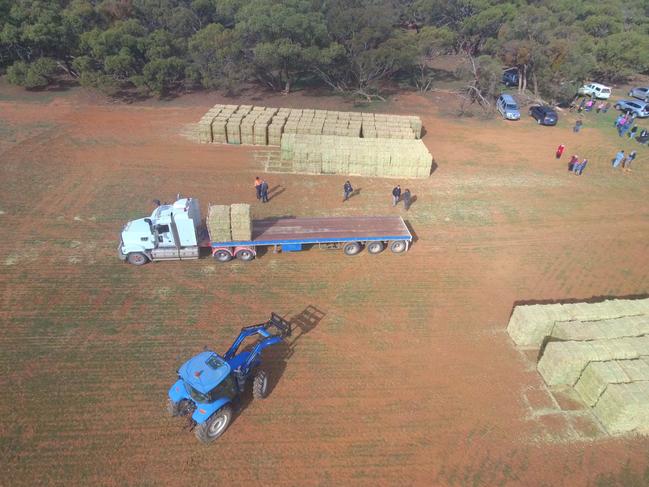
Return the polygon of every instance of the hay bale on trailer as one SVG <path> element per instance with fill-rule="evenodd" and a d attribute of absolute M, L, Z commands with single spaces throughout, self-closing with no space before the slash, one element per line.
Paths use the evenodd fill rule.
<path fill-rule="evenodd" d="M 249 204 L 232 204 L 230 207 L 230 218 L 232 241 L 248 241 L 252 240 L 252 224 L 251 213 Z"/>
<path fill-rule="evenodd" d="M 217 242 L 227 242 L 232 240 L 231 235 L 230 212 L 230 205 L 210 205 L 208 209 L 208 213 L 206 221 L 211 240 Z"/>

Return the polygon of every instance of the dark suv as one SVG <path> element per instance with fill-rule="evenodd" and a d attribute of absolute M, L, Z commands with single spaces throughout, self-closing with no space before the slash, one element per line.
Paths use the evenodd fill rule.
<path fill-rule="evenodd" d="M 558 119 L 558 115 L 552 108 L 545 106 L 532 106 L 529 111 L 530 116 L 536 119 L 538 124 L 553 126 L 557 124 Z"/>
<path fill-rule="evenodd" d="M 510 69 L 504 70 L 502 78 L 502 82 L 505 86 L 510 87 L 518 86 L 519 80 L 518 73 L 517 69 Z"/>

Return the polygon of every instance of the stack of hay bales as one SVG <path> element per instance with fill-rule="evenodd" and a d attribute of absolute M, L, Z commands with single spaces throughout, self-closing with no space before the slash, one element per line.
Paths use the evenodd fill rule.
<path fill-rule="evenodd" d="M 244 116 L 244 117 L 241 121 L 240 128 L 241 140 L 241 144 L 248 145 L 254 145 L 254 133 L 253 131 L 255 123 L 259 114 L 258 112 L 252 112 Z"/>
<path fill-rule="evenodd" d="M 211 123 L 212 138 L 212 142 L 217 143 L 227 143 L 226 127 L 228 120 L 232 115 L 238 109 L 239 105 L 223 105 L 220 111 Z"/>
<path fill-rule="evenodd" d="M 232 240 L 230 217 L 230 209 L 229 205 L 210 205 L 208 211 L 206 222 L 211 240 L 215 242 L 227 242 Z"/>
<path fill-rule="evenodd" d="M 252 241 L 252 224 L 250 208 L 250 204 L 232 204 L 230 208 L 230 218 L 232 241 Z"/>
<path fill-rule="evenodd" d="M 201 119 L 198 124 L 198 139 L 200 143 L 213 143 L 212 126 L 213 121 L 223 109 L 223 105 L 217 104 L 208 111 Z"/>
<path fill-rule="evenodd" d="M 546 344 L 536 367 L 547 385 L 554 387 L 572 387 L 611 435 L 629 432 L 649 433 L 649 299 L 637 300 L 610 300 L 597 303 L 579 303 L 521 306 L 514 308 L 508 327 L 508 332 L 515 343 L 523 348 L 539 348 Z"/>
<path fill-rule="evenodd" d="M 290 109 L 285 109 L 283 108 L 278 110 L 276 114 L 271 118 L 270 123 L 267 130 L 267 137 L 268 145 L 279 146 L 281 145 L 281 137 L 284 132 L 284 128 L 287 121 L 291 112 Z"/>
<path fill-rule="evenodd" d="M 345 136 L 317 136 L 294 134 L 285 134 L 282 138 L 282 160 L 293 161 L 293 169 L 297 172 L 303 172 L 317 174 L 348 174 L 362 176 L 397 177 L 429 177 L 432 161 L 432 157 L 421 140 L 381 140 L 357 138 Z"/>

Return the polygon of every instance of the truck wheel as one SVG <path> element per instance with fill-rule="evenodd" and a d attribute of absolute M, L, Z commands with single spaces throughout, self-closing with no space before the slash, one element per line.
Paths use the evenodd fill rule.
<path fill-rule="evenodd" d="M 137 266 L 146 264 L 149 260 L 147 256 L 143 253 L 137 252 L 133 253 L 129 253 L 127 257 L 127 261 L 131 264 L 133 265 L 137 265 Z"/>
<path fill-rule="evenodd" d="M 359 243 L 355 242 L 350 242 L 346 244 L 345 244 L 343 248 L 344 253 L 347 255 L 354 255 L 358 254 L 361 250 L 361 246 Z"/>
<path fill-rule="evenodd" d="M 259 370 L 254 378 L 253 385 L 253 397 L 256 399 L 263 399 L 267 397 L 268 393 L 268 377 L 267 373 L 263 370 Z"/>
<path fill-rule="evenodd" d="M 230 423 L 232 416 L 232 410 L 227 404 L 216 412 L 202 424 L 196 426 L 194 430 L 196 438 L 203 443 L 208 444 L 214 441 L 224 433 Z"/>
<path fill-rule="evenodd" d="M 239 260 L 245 261 L 249 261 L 253 260 L 255 256 L 253 252 L 249 250 L 245 249 L 241 249 L 236 253 L 235 257 Z"/>
<path fill-rule="evenodd" d="M 405 251 L 406 249 L 406 242 L 401 240 L 396 240 L 398 241 L 393 241 L 390 245 L 390 250 L 394 253 L 401 253 Z"/>
<path fill-rule="evenodd" d="M 227 262 L 231 260 L 232 256 L 228 251 L 224 250 L 218 250 L 213 254 L 214 259 L 220 262 Z"/>
<path fill-rule="evenodd" d="M 375 241 L 370 243 L 367 246 L 368 253 L 373 254 L 377 254 L 381 253 L 384 249 L 384 243 L 379 241 Z"/>

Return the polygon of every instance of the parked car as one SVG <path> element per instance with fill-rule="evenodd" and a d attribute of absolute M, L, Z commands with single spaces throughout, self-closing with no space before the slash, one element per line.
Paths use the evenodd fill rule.
<path fill-rule="evenodd" d="M 628 96 L 629 96 L 642 100 L 646 102 L 649 102 L 649 87 L 636 87 L 631 90 L 628 94 Z"/>
<path fill-rule="evenodd" d="M 614 106 L 617 109 L 626 112 L 630 112 L 634 114 L 640 118 L 644 118 L 649 117 L 649 103 L 640 101 L 632 100 L 622 100 L 617 102 Z"/>
<path fill-rule="evenodd" d="M 497 109 L 505 119 L 510 120 L 520 120 L 520 115 L 519 108 L 515 100 L 511 95 L 507 94 L 501 94 L 497 100 L 496 105 Z"/>
<path fill-rule="evenodd" d="M 518 86 L 519 82 L 518 70 L 514 68 L 510 68 L 503 72 L 502 81 L 503 84 L 508 87 Z"/>
<path fill-rule="evenodd" d="M 578 95 L 588 96 L 599 99 L 606 99 L 610 98 L 612 91 L 610 87 L 597 83 L 590 83 L 582 86 L 578 91 Z"/>
<path fill-rule="evenodd" d="M 535 119 L 539 125 L 544 125 L 553 126 L 557 124 L 558 120 L 558 116 L 556 112 L 551 107 L 538 105 L 536 106 L 532 106 L 529 111 L 529 115 Z"/>

